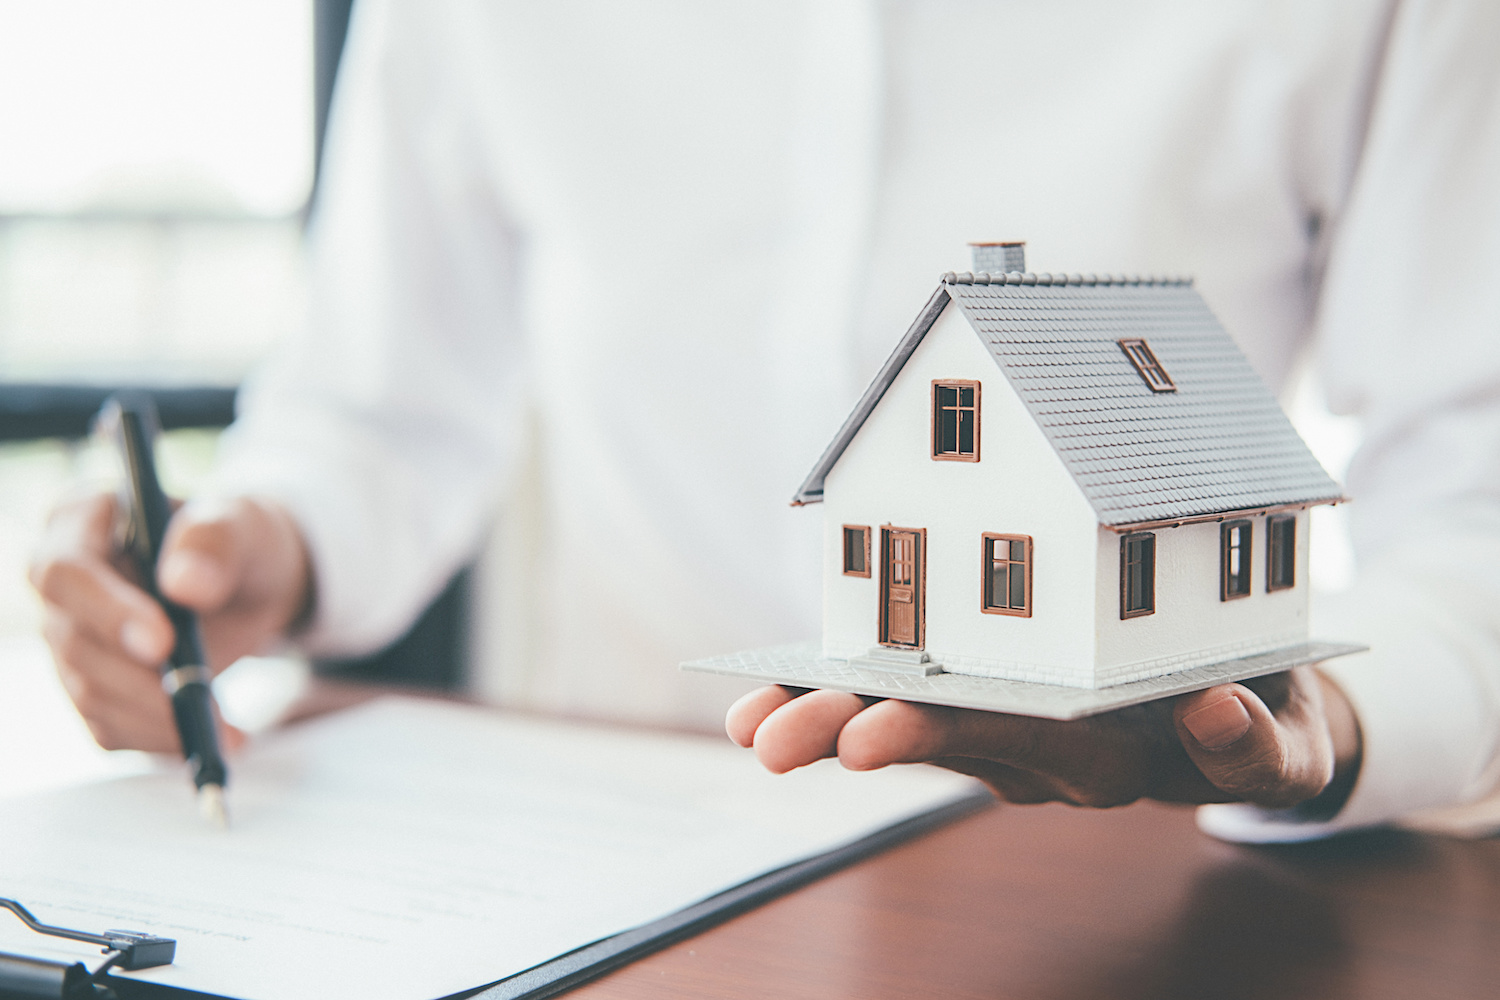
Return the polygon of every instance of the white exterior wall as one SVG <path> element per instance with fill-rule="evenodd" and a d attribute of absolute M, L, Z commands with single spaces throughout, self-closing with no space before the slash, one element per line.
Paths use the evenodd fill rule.
<path fill-rule="evenodd" d="M 1094 685 L 1097 519 L 1063 465 L 959 310 L 948 306 L 824 482 L 824 652 L 838 659 L 863 655 L 878 644 L 881 525 L 927 529 L 925 651 L 949 671 L 1088 687 Z M 981 613 L 982 533 L 1029 534 L 1033 539 L 1033 615 L 1029 618 Z M 980 381 L 980 462 L 935 461 L 931 456 L 931 384 L 934 379 L 968 379 Z M 868 525 L 872 530 L 870 578 L 842 575 L 842 525 Z"/>
<path fill-rule="evenodd" d="M 1252 517 L 1251 595 L 1228 601 L 1220 601 L 1220 523 L 1212 522 L 1156 530 L 1155 613 L 1122 621 L 1120 617 L 1120 535 L 1104 528 L 1097 528 L 1097 686 L 1104 687 L 1266 651 L 1306 641 L 1308 626 L 1308 514 L 1297 512 L 1295 587 L 1270 593 L 1266 592 L 1267 517 Z"/>

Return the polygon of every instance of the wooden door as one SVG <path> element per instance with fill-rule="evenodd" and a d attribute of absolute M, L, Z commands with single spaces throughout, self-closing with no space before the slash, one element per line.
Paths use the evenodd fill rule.
<path fill-rule="evenodd" d="M 883 645 L 922 649 L 924 619 L 923 608 L 925 575 L 923 561 L 923 543 L 926 530 L 883 527 L 881 531 L 882 571 L 882 587 L 880 640 Z"/>

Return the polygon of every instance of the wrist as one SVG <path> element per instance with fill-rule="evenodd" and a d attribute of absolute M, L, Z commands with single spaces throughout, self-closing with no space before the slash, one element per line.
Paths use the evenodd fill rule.
<path fill-rule="evenodd" d="M 288 509 L 279 502 L 268 498 L 257 497 L 244 500 L 264 526 L 260 535 L 269 541 L 274 557 L 276 587 L 281 590 L 283 601 L 279 618 L 280 632 L 289 637 L 306 628 L 314 615 L 315 595 L 314 577 L 308 547 L 298 523 Z"/>
<path fill-rule="evenodd" d="M 1362 761 L 1362 734 L 1357 716 L 1351 703 L 1336 683 L 1322 672 L 1315 670 L 1334 757 L 1333 773 L 1328 783 L 1318 795 L 1296 808 L 1307 819 L 1328 820 L 1336 816 L 1346 803 L 1358 779 Z"/>

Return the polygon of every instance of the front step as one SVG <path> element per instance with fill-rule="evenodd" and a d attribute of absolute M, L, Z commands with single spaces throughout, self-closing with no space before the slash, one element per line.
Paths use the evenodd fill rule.
<path fill-rule="evenodd" d="M 848 661 L 851 666 L 855 666 L 915 676 L 932 676 L 944 672 L 941 665 L 931 661 L 927 653 L 920 650 L 902 649 L 880 646 L 871 648 L 866 656 L 854 658 Z"/>

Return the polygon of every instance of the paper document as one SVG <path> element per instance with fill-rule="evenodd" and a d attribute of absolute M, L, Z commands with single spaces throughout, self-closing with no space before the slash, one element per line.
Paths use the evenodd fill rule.
<path fill-rule="evenodd" d="M 178 939 L 176 964 L 131 976 L 245 1000 L 315 1000 L 354 995 L 369 1000 L 431 1000 L 494 982 L 580 946 L 655 919 L 777 867 L 829 850 L 974 791 L 971 779 L 917 766 L 857 775 L 828 762 L 780 777 L 763 772 L 751 754 L 720 740 L 591 727 L 450 704 L 390 698 L 268 737 L 232 764 L 231 831 L 208 828 L 194 810 L 190 785 L 178 769 L 10 800 L 0 807 L 0 894 L 19 898 L 45 922 L 88 930 L 137 929 Z M 97 962 L 98 951 L 33 934 L 0 911 L 0 950 Z"/>

